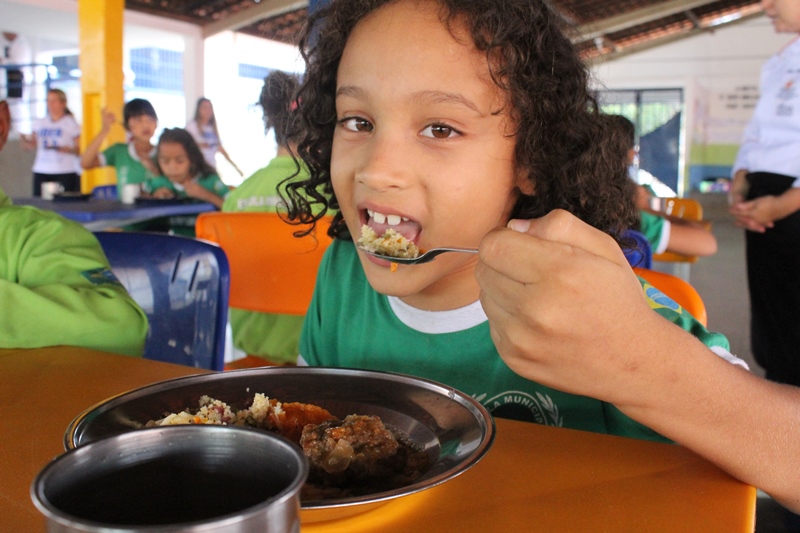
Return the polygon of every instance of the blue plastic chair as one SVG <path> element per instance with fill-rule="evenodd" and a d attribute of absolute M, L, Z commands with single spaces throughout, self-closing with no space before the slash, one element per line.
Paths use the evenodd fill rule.
<path fill-rule="evenodd" d="M 212 243 L 184 237 L 153 233 L 119 232 L 97 232 L 96 235 L 109 261 L 115 275 L 145 312 L 150 323 L 144 351 L 144 358 L 212 370 L 223 370 L 230 281 L 230 272 L 227 257 L 221 248 Z"/>
<path fill-rule="evenodd" d="M 652 249 L 650 244 L 646 237 L 641 233 L 637 231 L 629 229 L 622 235 L 622 249 L 631 267 L 650 269 L 652 268 Z M 629 244 L 632 246 L 625 246 Z"/>
<path fill-rule="evenodd" d="M 92 191 L 92 196 L 95 198 L 102 199 L 117 200 L 117 185 L 104 185 L 95 187 Z"/>

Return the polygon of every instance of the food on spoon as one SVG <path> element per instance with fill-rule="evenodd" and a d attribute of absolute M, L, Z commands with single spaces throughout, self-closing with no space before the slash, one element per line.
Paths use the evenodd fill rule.
<path fill-rule="evenodd" d="M 361 229 L 361 236 L 357 242 L 357 245 L 366 251 L 388 256 L 402 258 L 415 258 L 419 256 L 420 252 L 417 246 L 411 241 L 393 229 L 389 228 L 380 236 L 369 226 L 365 224 Z"/>
<path fill-rule="evenodd" d="M 284 403 L 261 394 L 255 394 L 252 404 L 248 409 L 235 410 L 222 401 L 206 396 L 201 397 L 198 409 L 166 414 L 162 419 L 147 421 L 146 427 L 182 424 L 196 424 L 243 425 L 273 431 L 301 445 L 310 465 L 309 477 L 300 496 L 304 501 L 337 498 L 374 493 L 401 487 L 411 483 L 430 468 L 430 457 L 403 433 L 385 425 L 378 416 L 350 415 L 341 421 L 322 407 L 303 403 Z"/>

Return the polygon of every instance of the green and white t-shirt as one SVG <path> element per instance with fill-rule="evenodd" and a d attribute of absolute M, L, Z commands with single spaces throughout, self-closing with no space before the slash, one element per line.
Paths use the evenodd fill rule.
<path fill-rule="evenodd" d="M 565 393 L 526 379 L 516 374 L 502 361 L 491 339 L 488 322 L 479 302 L 461 309 L 443 312 L 425 312 L 408 306 L 398 299 L 377 293 L 369 285 L 352 242 L 336 240 L 327 250 L 320 267 L 314 296 L 307 314 L 300 343 L 300 364 L 388 371 L 415 375 L 447 384 L 471 396 L 480 402 L 495 416 L 549 425 L 664 442 L 668 440 L 626 416 L 611 404 L 586 397 Z M 652 307 L 659 313 L 692 333 L 718 353 L 730 357 L 727 339 L 722 335 L 709 332 L 696 320 L 660 292 L 643 282 L 643 287 Z"/>
<path fill-rule="evenodd" d="M 163 188 L 170 190 L 177 199 L 190 199 L 182 186 L 174 183 L 164 176 L 159 176 L 145 181 L 142 187 L 144 192 L 151 194 L 157 190 Z M 171 231 L 175 234 L 186 236 L 194 237 L 195 233 L 196 215 L 180 215 L 169 217 L 169 226 Z M 223 198 L 228 194 L 229 188 L 216 174 L 209 174 L 195 178 L 198 184 L 205 189 Z"/>
<path fill-rule="evenodd" d="M 101 166 L 111 166 L 115 167 L 117 178 L 117 185 L 118 197 L 122 198 L 122 190 L 125 184 L 138 184 L 155 177 L 141 162 L 132 144 L 118 143 L 109 147 L 100 154 L 99 158 Z M 155 158 L 155 146 L 151 154 L 151 158 Z"/>

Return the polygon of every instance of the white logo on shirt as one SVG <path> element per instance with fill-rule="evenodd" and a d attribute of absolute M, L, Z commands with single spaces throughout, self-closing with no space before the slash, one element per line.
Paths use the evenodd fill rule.
<path fill-rule="evenodd" d="M 486 394 L 479 395 L 474 398 L 479 401 L 495 416 L 533 422 L 544 425 L 563 427 L 563 418 L 558 407 L 550 396 L 537 392 L 535 396 L 523 391 L 506 391 L 486 400 Z"/>

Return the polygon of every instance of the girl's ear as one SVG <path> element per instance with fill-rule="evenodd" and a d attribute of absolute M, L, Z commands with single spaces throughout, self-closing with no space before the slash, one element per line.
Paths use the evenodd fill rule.
<path fill-rule="evenodd" d="M 529 171 L 520 169 L 518 169 L 516 179 L 516 187 L 520 190 L 522 194 L 527 196 L 531 196 L 535 195 L 536 187 L 534 182 L 530 175 Z"/>

